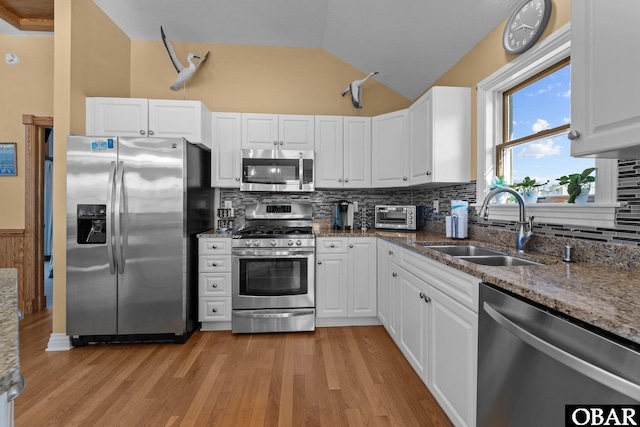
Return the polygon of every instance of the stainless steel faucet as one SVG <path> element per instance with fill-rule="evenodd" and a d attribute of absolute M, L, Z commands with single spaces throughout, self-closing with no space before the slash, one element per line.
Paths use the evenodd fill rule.
<path fill-rule="evenodd" d="M 533 224 L 534 216 L 531 216 L 526 220 L 525 207 L 525 202 L 521 195 L 511 188 L 505 187 L 499 187 L 489 192 L 484 201 L 479 213 L 486 220 L 488 220 L 489 212 L 489 202 L 493 197 L 502 192 L 506 192 L 512 194 L 515 198 L 519 205 L 519 220 L 517 224 L 519 225 L 516 240 L 516 250 L 520 253 L 524 253 L 526 248 L 535 235 L 533 231 Z"/>

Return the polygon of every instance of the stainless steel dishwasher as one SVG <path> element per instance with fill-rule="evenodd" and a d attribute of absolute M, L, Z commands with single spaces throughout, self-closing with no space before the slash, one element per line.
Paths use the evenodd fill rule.
<path fill-rule="evenodd" d="M 569 319 L 528 303 L 490 285 L 480 284 L 478 363 L 477 425 L 494 427 L 565 426 L 565 405 L 638 405 L 640 401 L 640 352 L 632 345 L 626 346 L 605 337 L 603 333 L 588 329 Z"/>

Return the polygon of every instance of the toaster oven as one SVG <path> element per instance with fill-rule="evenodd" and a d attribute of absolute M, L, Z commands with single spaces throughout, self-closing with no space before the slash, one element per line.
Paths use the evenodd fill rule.
<path fill-rule="evenodd" d="M 416 230 L 420 228 L 421 221 L 418 217 L 419 211 L 418 207 L 413 205 L 375 205 L 375 228 L 383 229 L 406 230 Z"/>

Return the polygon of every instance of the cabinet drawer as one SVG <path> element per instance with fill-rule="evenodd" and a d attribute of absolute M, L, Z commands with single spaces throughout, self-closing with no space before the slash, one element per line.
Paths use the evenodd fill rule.
<path fill-rule="evenodd" d="M 199 273 L 199 297 L 210 296 L 231 296 L 231 273 Z"/>
<path fill-rule="evenodd" d="M 347 238 L 317 238 L 316 241 L 316 253 L 347 253 Z"/>
<path fill-rule="evenodd" d="M 198 245 L 198 251 L 199 255 L 222 254 L 227 255 L 231 255 L 231 239 L 227 238 L 200 238 Z"/>
<path fill-rule="evenodd" d="M 226 255 L 217 256 L 199 256 L 198 265 L 198 269 L 199 273 L 212 272 L 231 272 L 231 256 L 224 256 Z"/>
<path fill-rule="evenodd" d="M 214 321 L 231 321 L 231 297 L 222 297 L 218 298 L 206 297 L 201 297 L 199 300 L 199 316 L 198 320 L 201 322 Z"/>

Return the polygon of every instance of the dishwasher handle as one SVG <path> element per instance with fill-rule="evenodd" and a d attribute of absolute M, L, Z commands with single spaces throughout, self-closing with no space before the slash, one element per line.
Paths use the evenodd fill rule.
<path fill-rule="evenodd" d="M 517 324 L 502 313 L 495 307 L 485 301 L 483 304 L 483 308 L 488 315 L 501 326 L 513 334 L 532 347 L 568 367 L 592 379 L 637 401 L 640 401 L 640 386 L 628 380 L 599 367 L 584 360 L 542 339 L 522 326 Z"/>

